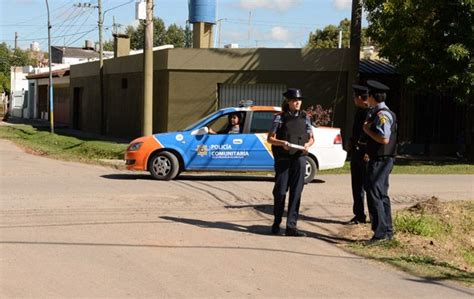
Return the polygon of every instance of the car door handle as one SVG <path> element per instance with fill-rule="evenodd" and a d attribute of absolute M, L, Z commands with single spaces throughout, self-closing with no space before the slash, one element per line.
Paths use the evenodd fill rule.
<path fill-rule="evenodd" d="M 243 142 L 243 140 L 239 138 L 237 139 L 233 139 L 233 144 L 242 144 Z"/>

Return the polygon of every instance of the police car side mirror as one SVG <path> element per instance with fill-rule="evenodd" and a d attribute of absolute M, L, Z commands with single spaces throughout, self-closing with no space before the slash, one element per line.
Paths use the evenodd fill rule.
<path fill-rule="evenodd" d="M 204 127 L 197 129 L 191 132 L 191 135 L 203 135 L 208 134 L 209 130 L 208 127 Z"/>

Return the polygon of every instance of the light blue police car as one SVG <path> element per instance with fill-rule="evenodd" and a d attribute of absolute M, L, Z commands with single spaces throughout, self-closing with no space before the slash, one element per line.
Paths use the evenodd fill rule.
<path fill-rule="evenodd" d="M 266 140 L 269 129 L 274 115 L 280 111 L 280 107 L 259 106 L 224 108 L 207 116 L 186 128 L 176 132 L 163 133 L 137 138 L 130 143 L 125 154 L 126 165 L 129 170 L 142 170 L 149 171 L 153 178 L 160 180 L 171 180 L 183 171 L 239 171 L 243 172 L 256 171 L 273 171 L 274 161 L 271 146 Z M 313 180 L 317 171 L 327 169 L 343 167 L 347 154 L 342 147 L 342 140 L 339 128 L 321 127 L 313 127 L 314 143 L 309 150 L 306 167 L 305 182 L 309 182 Z M 239 130 L 230 135 L 226 130 L 231 114 L 238 114 L 240 121 Z"/>

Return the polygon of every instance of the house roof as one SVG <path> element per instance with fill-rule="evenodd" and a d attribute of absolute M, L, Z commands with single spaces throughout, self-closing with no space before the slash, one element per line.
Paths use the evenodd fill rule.
<path fill-rule="evenodd" d="M 379 60 L 361 59 L 359 65 L 359 73 L 364 74 L 398 74 L 397 70 L 396 70 L 395 66 L 394 66 L 388 62 L 383 60 Z"/>
<path fill-rule="evenodd" d="M 63 52 L 63 57 L 82 58 L 88 59 L 99 58 L 99 53 L 91 49 L 86 49 L 78 47 L 68 47 L 56 46 L 52 46 L 52 48 L 54 48 L 58 50 Z"/>
<path fill-rule="evenodd" d="M 70 72 L 69 68 L 67 69 L 52 70 L 52 76 L 55 77 L 60 77 L 69 76 Z M 33 74 L 33 73 L 26 76 L 27 79 L 37 79 L 48 78 L 49 76 L 49 72 L 42 72 L 44 73 Z"/>

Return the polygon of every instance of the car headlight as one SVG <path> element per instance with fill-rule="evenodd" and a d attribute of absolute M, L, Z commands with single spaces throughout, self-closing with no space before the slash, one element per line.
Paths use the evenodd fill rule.
<path fill-rule="evenodd" d="M 134 143 L 129 146 L 127 150 L 128 151 L 135 151 L 139 150 L 143 143 L 144 142 L 136 142 L 138 143 Z"/>

